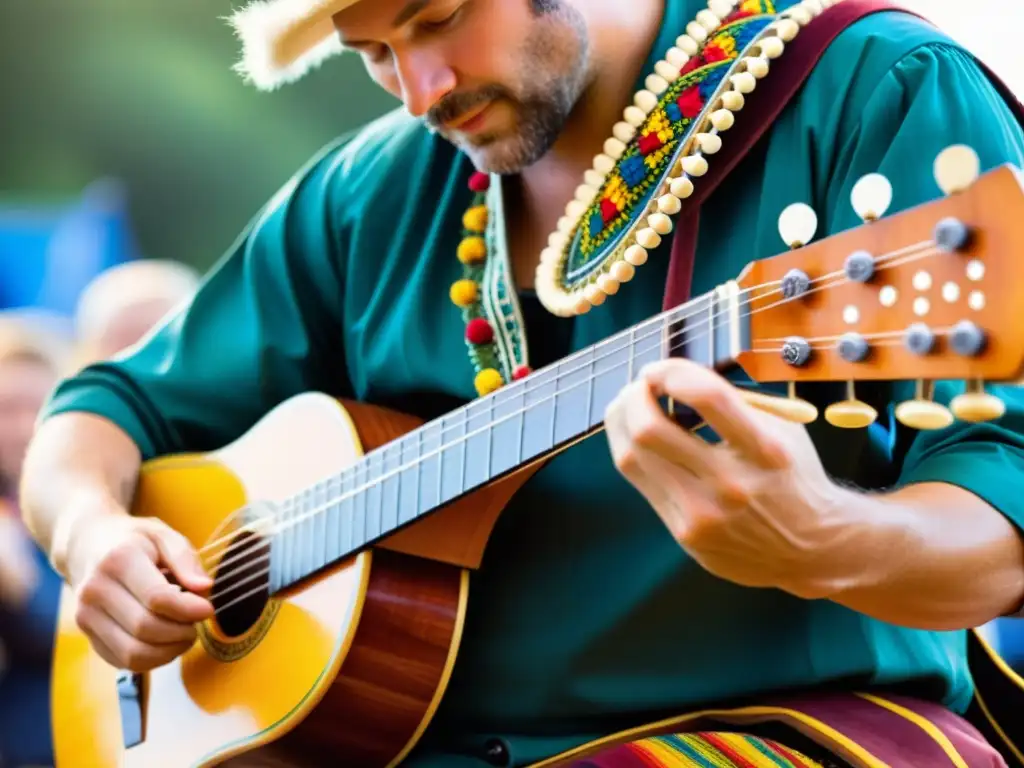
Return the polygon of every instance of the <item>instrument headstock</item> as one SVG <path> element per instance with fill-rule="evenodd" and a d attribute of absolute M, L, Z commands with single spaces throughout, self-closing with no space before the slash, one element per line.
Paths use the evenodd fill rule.
<path fill-rule="evenodd" d="M 1005 165 L 980 176 L 977 156 L 966 146 L 951 146 L 935 160 L 935 176 L 944 197 L 883 219 L 893 195 L 888 181 L 875 173 L 860 180 L 853 190 L 852 203 L 865 224 L 811 244 L 816 224 L 815 213 L 801 203 L 788 207 L 779 220 L 780 231 L 791 251 L 750 265 L 738 280 L 749 314 L 750 347 L 736 361 L 755 382 L 847 381 L 850 395 L 844 407 L 860 413 L 853 422 L 874 420 L 855 403 L 854 383 L 871 380 L 919 381 L 917 405 L 903 407 L 904 422 L 919 428 L 946 426 L 953 419 L 945 408 L 929 401 L 929 381 L 959 379 L 969 381 L 968 392 L 953 409 L 958 417 L 976 420 L 1001 416 L 1002 404 L 983 392 L 980 381 L 1018 381 L 1024 374 L 1024 318 L 1014 319 L 1024 295 L 1024 182 L 1018 170 Z M 838 403 L 828 421 L 847 422 Z"/>

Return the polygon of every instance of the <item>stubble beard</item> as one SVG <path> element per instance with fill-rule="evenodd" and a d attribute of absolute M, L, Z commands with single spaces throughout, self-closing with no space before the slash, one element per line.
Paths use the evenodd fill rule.
<path fill-rule="evenodd" d="M 495 85 L 466 94 L 456 94 L 441 102 L 428 116 L 427 123 L 463 151 L 479 171 L 504 175 L 515 174 L 538 161 L 551 150 L 585 89 L 589 74 L 589 42 L 583 18 L 569 6 L 557 4 L 542 13 L 537 34 L 531 34 L 519 57 L 523 63 L 521 83 L 516 93 L 507 87 Z M 458 138 L 447 135 L 442 125 L 485 103 L 504 103 L 510 106 L 515 115 L 516 124 L 511 131 Z"/>

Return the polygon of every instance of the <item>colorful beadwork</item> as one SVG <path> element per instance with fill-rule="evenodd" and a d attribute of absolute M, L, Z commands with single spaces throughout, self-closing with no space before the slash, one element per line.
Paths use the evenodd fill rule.
<path fill-rule="evenodd" d="M 673 218 L 694 190 L 694 180 L 708 172 L 708 157 L 721 150 L 721 134 L 730 128 L 747 95 L 769 71 L 770 60 L 779 56 L 801 27 L 838 0 L 709 0 L 708 10 L 701 11 L 646 79 L 646 89 L 639 91 L 581 185 L 542 255 L 537 272 L 538 295 L 548 309 L 558 315 L 580 314 L 602 303 L 628 280 L 673 229 Z"/>
<path fill-rule="evenodd" d="M 494 329 L 482 310 L 480 285 L 483 279 L 488 250 L 485 237 L 488 220 L 487 194 L 490 186 L 490 179 L 488 175 L 478 172 L 471 175 L 468 185 L 473 194 L 472 204 L 463 217 L 463 235 L 457 250 L 457 258 L 463 266 L 463 277 L 451 285 L 450 294 L 451 301 L 462 310 L 463 319 L 466 324 L 465 339 L 476 373 L 474 381 L 476 390 L 480 396 L 493 392 L 505 383 L 499 368 L 499 362 L 494 343 Z"/>

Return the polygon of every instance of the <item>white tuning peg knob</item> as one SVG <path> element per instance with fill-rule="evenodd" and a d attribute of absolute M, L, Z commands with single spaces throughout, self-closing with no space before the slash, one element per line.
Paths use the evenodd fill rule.
<path fill-rule="evenodd" d="M 942 151 L 936 158 L 933 171 L 937 184 L 944 193 L 948 195 L 963 191 L 972 185 L 980 174 L 980 161 L 977 154 L 971 147 L 964 145 L 953 145 Z"/>
<path fill-rule="evenodd" d="M 794 249 L 802 247 L 811 242 L 817 229 L 818 220 L 815 211 L 809 206 L 803 203 L 794 203 L 787 207 L 781 214 L 778 221 L 779 232 L 783 240 L 789 247 Z"/>
<path fill-rule="evenodd" d="M 851 195 L 851 203 L 858 216 L 864 221 L 872 221 L 881 218 L 887 211 L 892 201 L 892 186 L 886 177 L 876 172 L 863 177 L 854 185 Z"/>

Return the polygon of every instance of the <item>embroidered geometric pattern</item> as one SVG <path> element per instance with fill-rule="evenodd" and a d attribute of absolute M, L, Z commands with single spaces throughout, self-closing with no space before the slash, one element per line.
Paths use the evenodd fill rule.
<path fill-rule="evenodd" d="M 572 762 L 568 768 L 821 768 L 821 764 L 792 749 L 773 741 L 731 732 L 700 732 L 668 735 L 643 739 L 602 751 L 592 756 Z"/>
<path fill-rule="evenodd" d="M 575 237 L 570 243 L 562 276 L 563 288 L 571 290 L 589 277 L 633 221 L 647 206 L 675 159 L 680 142 L 688 138 L 695 120 L 702 115 L 709 100 L 737 59 L 750 44 L 775 18 L 775 3 L 770 0 L 745 0 L 704 43 L 697 55 L 693 56 L 680 71 L 681 75 L 663 94 L 658 105 L 640 128 L 583 217 Z"/>

